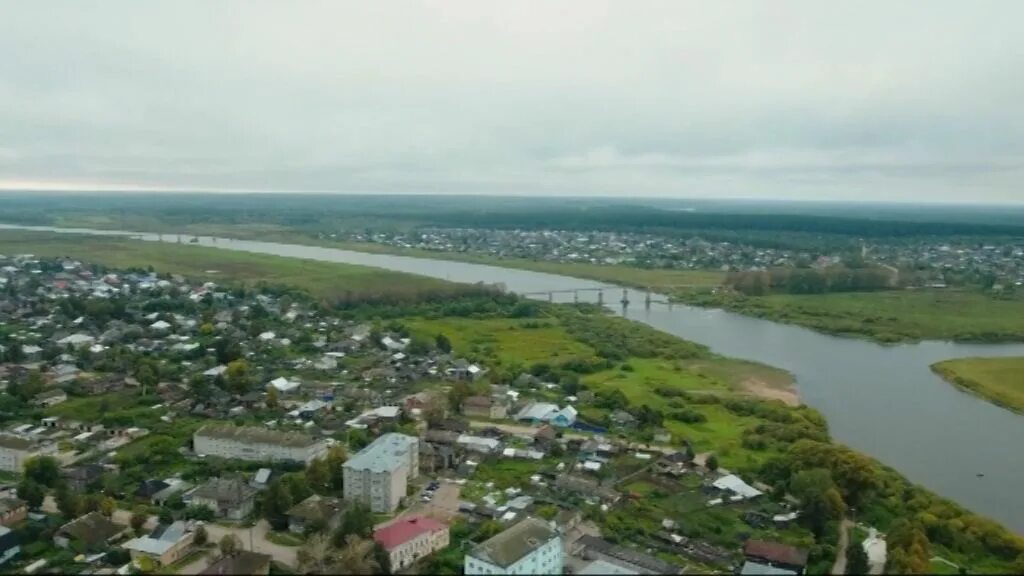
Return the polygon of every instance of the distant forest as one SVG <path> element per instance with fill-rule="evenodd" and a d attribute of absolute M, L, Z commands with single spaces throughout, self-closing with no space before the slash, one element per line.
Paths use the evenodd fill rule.
<path fill-rule="evenodd" d="M 832 242 L 849 244 L 854 239 L 907 239 L 924 237 L 1024 238 L 1024 209 L 922 207 L 917 211 L 928 216 L 909 217 L 914 213 L 902 204 L 888 211 L 882 206 L 852 208 L 848 218 L 835 205 L 821 204 L 819 213 L 813 213 L 806 202 L 791 205 L 792 213 L 784 213 L 788 204 L 754 204 L 706 202 L 706 210 L 677 203 L 619 199 L 426 196 L 402 196 L 183 194 L 6 194 L 0 195 L 0 222 L 63 226 L 101 217 L 104 228 L 143 226 L 152 231 L 170 231 L 200 224 L 233 225 L 274 225 L 301 233 L 316 234 L 347 230 L 432 227 L 471 227 L 501 229 L 545 229 L 636 232 L 683 236 L 699 235 L 712 240 L 741 241 L 755 245 L 798 248 Z M 1006 218 L 1017 211 L 1020 218 Z"/>

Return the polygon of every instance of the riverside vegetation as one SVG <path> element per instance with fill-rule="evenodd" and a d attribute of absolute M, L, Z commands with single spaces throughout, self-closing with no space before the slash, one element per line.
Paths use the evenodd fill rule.
<path fill-rule="evenodd" d="M 953 384 L 998 405 L 1019 413 L 1024 413 L 1024 358 L 1018 357 L 1008 358 L 968 358 L 948 360 L 934 364 L 931 369 Z"/>

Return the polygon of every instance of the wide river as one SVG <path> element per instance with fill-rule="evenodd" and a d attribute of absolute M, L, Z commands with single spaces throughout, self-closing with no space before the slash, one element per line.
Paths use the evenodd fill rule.
<path fill-rule="evenodd" d="M 555 290 L 605 288 L 604 301 L 615 312 L 658 329 L 706 345 L 721 355 L 753 360 L 785 369 L 795 375 L 802 401 L 824 413 L 834 439 L 873 456 L 915 481 L 971 509 L 1000 521 L 1018 533 L 1024 533 L 1024 418 L 956 389 L 929 371 L 931 363 L 953 357 L 1024 355 L 1024 345 L 981 345 L 931 341 L 914 344 L 884 346 L 861 340 L 828 336 L 807 329 L 715 310 L 653 302 L 647 308 L 642 292 L 628 290 L 630 305 L 624 309 L 619 304 L 623 288 L 597 282 L 549 274 L 474 264 L 357 252 L 321 247 L 201 237 L 198 244 L 217 248 L 333 262 L 352 263 L 461 282 L 503 283 L 512 292 L 527 293 Z M 81 229 L 64 229 L 0 225 L 9 228 L 135 237 L 142 240 L 176 242 L 177 236 Z M 596 292 L 580 292 L 580 301 L 596 301 Z M 572 293 L 555 294 L 555 301 L 572 302 Z"/>

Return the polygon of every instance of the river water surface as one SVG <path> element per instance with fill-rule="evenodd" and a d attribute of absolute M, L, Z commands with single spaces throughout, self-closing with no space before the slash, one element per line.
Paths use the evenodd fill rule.
<path fill-rule="evenodd" d="M 1024 418 L 962 392 L 933 374 L 928 367 L 934 362 L 954 357 L 1024 355 L 1024 344 L 993 345 L 928 342 L 890 346 L 821 334 L 807 329 L 721 311 L 655 302 L 645 307 L 643 292 L 627 290 L 631 305 L 621 308 L 622 288 L 602 283 L 543 273 L 475 264 L 348 251 L 322 247 L 200 237 L 197 244 L 225 249 L 370 266 L 460 282 L 502 283 L 512 292 L 527 293 L 555 290 L 605 288 L 605 303 L 618 314 L 703 345 L 722 355 L 757 361 L 790 371 L 795 376 L 802 400 L 825 415 L 833 438 L 872 456 L 901 472 L 908 478 L 979 513 L 994 518 L 1018 533 L 1024 533 Z M 177 236 L 94 230 L 0 225 L 7 228 L 136 237 L 142 240 L 176 242 Z M 555 302 L 572 302 L 571 292 L 554 295 Z M 580 301 L 596 301 L 596 292 L 580 292 Z"/>

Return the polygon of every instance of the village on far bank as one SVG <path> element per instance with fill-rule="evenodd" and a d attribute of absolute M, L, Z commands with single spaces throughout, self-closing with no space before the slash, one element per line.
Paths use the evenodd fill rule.
<path fill-rule="evenodd" d="M 512 378 L 492 378 L 494 367 L 452 349 L 453 334 L 419 334 L 399 318 L 361 317 L 329 310 L 301 293 L 270 286 L 244 287 L 197 282 L 151 270 L 110 270 L 72 260 L 19 255 L 0 258 L 0 570 L 33 573 L 123 574 L 146 573 L 219 574 L 355 573 L 576 574 L 802 574 L 820 569 L 820 557 L 835 558 L 800 521 L 800 500 L 754 478 L 724 469 L 715 453 L 696 451 L 687 438 L 648 423 L 644 411 L 527 369 Z M 867 569 L 880 574 L 886 563 L 886 539 L 868 526 L 856 526 L 849 545 L 863 548 Z M 599 422 L 581 416 L 597 404 L 608 415 Z"/>

